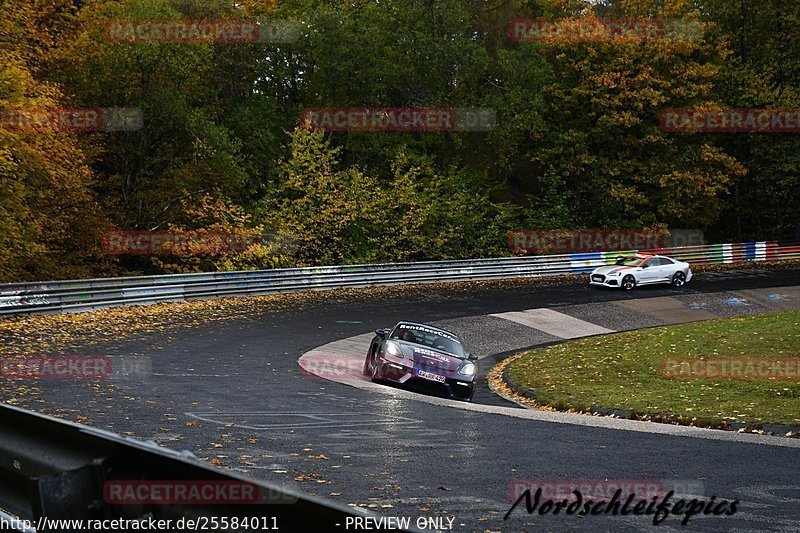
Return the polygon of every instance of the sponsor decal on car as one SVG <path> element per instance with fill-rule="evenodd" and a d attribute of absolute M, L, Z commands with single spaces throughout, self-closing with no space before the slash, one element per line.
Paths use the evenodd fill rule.
<path fill-rule="evenodd" d="M 460 344 L 459 339 L 453 335 L 445 331 L 431 328 L 424 326 L 415 325 L 411 324 L 402 324 L 400 327 L 403 329 L 408 330 L 419 331 L 444 337 L 449 339 Z"/>
<path fill-rule="evenodd" d="M 432 359 L 439 362 L 449 363 L 451 359 L 449 357 L 434 353 L 430 353 L 432 354 L 426 355 L 419 354 L 423 357 L 428 359 Z"/>

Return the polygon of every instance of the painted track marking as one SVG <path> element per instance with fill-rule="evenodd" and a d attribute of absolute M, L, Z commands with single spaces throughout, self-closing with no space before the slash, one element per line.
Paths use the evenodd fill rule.
<path fill-rule="evenodd" d="M 547 308 L 539 308 L 530 310 L 492 314 L 488 315 L 511 321 L 542 332 L 565 339 L 571 339 L 588 336 L 611 333 L 614 331 Z"/>

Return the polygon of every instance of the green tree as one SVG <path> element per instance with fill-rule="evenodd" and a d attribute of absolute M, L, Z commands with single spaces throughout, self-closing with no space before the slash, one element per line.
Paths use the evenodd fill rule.
<path fill-rule="evenodd" d="M 715 95 L 725 108 L 800 109 L 800 103 L 800 17 L 797 6 L 780 0 L 762 0 L 754 2 L 707 0 L 704 4 L 707 19 L 712 22 L 710 34 L 731 51 L 715 87 Z M 716 237 L 722 239 L 745 239 L 800 238 L 800 134 L 739 133 L 715 136 L 714 142 L 743 165 L 746 170 L 733 184 L 733 200 L 720 225 Z"/>
<path fill-rule="evenodd" d="M 295 260 L 302 265 L 350 263 L 364 260 L 369 256 L 377 234 L 378 221 L 383 214 L 374 202 L 378 188 L 376 181 L 353 166 L 340 169 L 338 161 L 340 150 L 329 145 L 322 133 L 297 128 L 291 134 L 291 154 L 281 165 L 282 180 L 274 195 L 266 198 L 263 208 L 268 227 L 283 235 L 295 235 L 296 245 Z"/>

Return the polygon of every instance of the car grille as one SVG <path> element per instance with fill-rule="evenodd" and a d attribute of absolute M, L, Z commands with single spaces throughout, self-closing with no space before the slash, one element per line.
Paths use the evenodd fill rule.
<path fill-rule="evenodd" d="M 601 282 L 601 283 L 605 281 L 605 276 L 603 275 L 593 275 L 592 278 L 593 281 L 597 282 Z"/>

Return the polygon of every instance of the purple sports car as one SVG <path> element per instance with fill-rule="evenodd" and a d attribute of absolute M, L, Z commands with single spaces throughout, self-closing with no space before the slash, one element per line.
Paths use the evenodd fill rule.
<path fill-rule="evenodd" d="M 410 322 L 400 322 L 390 331 L 383 329 L 376 330 L 376 335 L 371 342 L 364 366 L 364 374 L 371 377 L 374 382 L 387 381 L 419 388 L 424 388 L 455 399 L 471 401 L 474 391 L 476 366 L 474 362 L 478 356 L 465 353 L 457 336 L 451 332 L 428 325 Z"/>

